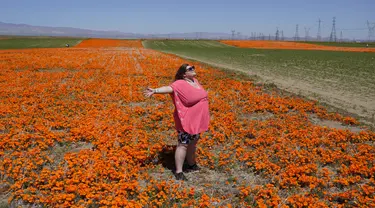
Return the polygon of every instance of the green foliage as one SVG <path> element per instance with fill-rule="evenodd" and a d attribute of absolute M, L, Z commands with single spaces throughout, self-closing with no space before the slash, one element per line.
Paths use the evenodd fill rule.
<path fill-rule="evenodd" d="M 211 64 L 217 67 L 236 69 L 254 74 L 262 75 L 266 77 L 277 77 L 286 80 L 302 81 L 324 89 L 333 89 L 352 94 L 360 94 L 366 97 L 375 97 L 375 53 L 359 52 L 324 51 L 302 50 L 285 50 L 259 49 L 239 48 L 225 45 L 215 41 L 193 41 L 156 40 L 152 41 L 144 41 L 144 47 L 175 54 L 195 60 Z"/>
<path fill-rule="evenodd" d="M 70 47 L 74 46 L 81 42 L 84 38 L 79 38 L 57 37 L 3 37 L 6 39 L 0 39 L 0 49 L 12 49 L 33 48 L 58 48 L 65 47 L 66 43 L 70 45 Z"/>

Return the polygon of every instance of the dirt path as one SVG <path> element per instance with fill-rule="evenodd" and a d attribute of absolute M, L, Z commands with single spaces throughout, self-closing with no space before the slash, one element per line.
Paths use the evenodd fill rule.
<path fill-rule="evenodd" d="M 262 70 L 254 68 L 254 66 L 249 66 L 249 68 L 244 68 L 244 66 L 225 63 L 215 60 L 215 61 L 207 59 L 187 56 L 179 54 L 174 54 L 184 58 L 194 60 L 208 64 L 215 67 L 239 71 L 244 72 L 250 76 L 258 76 L 263 83 L 274 83 L 279 88 L 295 94 L 300 95 L 309 99 L 317 100 L 321 103 L 340 109 L 351 114 L 354 114 L 360 122 L 368 125 L 375 126 L 374 116 L 375 114 L 375 99 L 361 94 L 351 94 L 343 90 L 339 90 L 331 88 L 328 86 L 320 86 L 316 84 L 307 83 L 301 80 L 297 80 L 278 76 L 273 76 L 270 74 L 261 73 Z"/>

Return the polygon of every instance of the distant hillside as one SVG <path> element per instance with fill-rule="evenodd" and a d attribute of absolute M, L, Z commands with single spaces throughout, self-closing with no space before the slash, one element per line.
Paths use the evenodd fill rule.
<path fill-rule="evenodd" d="M 39 26 L 35 26 L 24 24 L 17 24 L 0 22 L 0 36 L 52 36 L 75 37 L 81 37 L 104 38 L 113 38 L 136 39 L 143 39 L 141 38 L 150 39 L 232 39 L 232 35 L 228 33 L 199 32 L 183 33 L 157 34 L 143 34 L 127 32 L 113 31 L 104 31 L 84 29 L 68 27 L 57 27 Z M 234 39 L 250 39 L 250 36 L 244 35 L 236 36 L 235 34 Z M 275 40 L 275 36 L 265 36 L 263 40 L 269 40 L 267 39 Z M 292 37 L 284 37 L 284 40 L 288 41 L 292 41 L 295 39 Z M 322 37 L 322 41 L 329 41 L 329 37 Z M 309 37 L 309 41 L 316 41 L 315 37 Z M 300 41 L 304 41 L 304 37 L 300 37 Z M 353 41 L 346 39 L 342 41 Z"/>
<path fill-rule="evenodd" d="M 128 33 L 116 31 L 102 31 L 85 29 L 66 27 L 55 27 L 39 26 L 35 26 L 24 24 L 17 24 L 0 22 L 0 35 L 35 36 L 55 36 L 84 37 L 107 38 L 179 38 L 194 39 L 198 38 L 203 39 L 226 39 L 230 38 L 230 35 L 225 33 L 209 33 L 205 32 L 183 33 L 159 34 L 146 34 Z"/>
<path fill-rule="evenodd" d="M 136 34 L 130 33 L 126 33 L 114 31 L 100 31 L 84 29 L 75 28 L 67 27 L 53 27 L 39 26 L 35 26 L 24 24 L 16 24 L 0 22 L 0 35 L 10 35 L 33 36 L 61 36 L 84 37 L 97 37 L 120 38 L 136 38 Z"/>

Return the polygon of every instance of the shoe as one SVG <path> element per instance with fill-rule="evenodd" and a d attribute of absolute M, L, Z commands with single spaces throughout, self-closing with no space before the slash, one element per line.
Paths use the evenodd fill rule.
<path fill-rule="evenodd" d="M 188 181 L 188 180 L 183 173 L 184 172 L 179 172 L 181 173 L 175 173 L 176 180 L 179 180 Z"/>
<path fill-rule="evenodd" d="M 197 164 L 191 165 L 186 164 L 185 168 L 187 172 L 191 172 L 196 171 L 202 170 L 201 169 Z"/>

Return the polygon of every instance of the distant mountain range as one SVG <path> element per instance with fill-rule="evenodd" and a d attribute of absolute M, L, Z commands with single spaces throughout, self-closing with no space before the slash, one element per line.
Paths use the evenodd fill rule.
<path fill-rule="evenodd" d="M 0 22 L 0 35 L 11 36 L 53 36 L 74 37 L 97 38 L 112 38 L 135 39 L 149 39 L 153 38 L 174 39 L 232 39 L 232 35 L 227 33 L 194 32 L 190 33 L 181 33 L 159 34 L 150 34 L 128 33 L 117 31 L 104 31 L 84 29 L 68 27 L 59 27 L 39 26 L 35 26 L 24 24 L 17 24 Z M 250 39 L 250 36 L 242 35 L 241 36 L 235 35 L 234 38 L 237 39 Z M 265 36 L 264 40 L 272 39 L 270 40 L 275 40 L 275 36 Z M 294 40 L 294 38 L 284 37 L 284 40 Z M 312 41 L 317 40 L 310 36 L 308 40 Z M 322 38 L 322 41 L 329 41 L 329 38 Z M 304 36 L 299 38 L 301 41 L 305 40 Z M 342 40 L 345 41 L 351 41 L 349 40 Z"/>
<path fill-rule="evenodd" d="M 182 33 L 160 34 L 150 34 L 128 33 L 116 31 L 104 31 L 84 29 L 68 27 L 59 27 L 37 26 L 30 25 L 24 24 L 17 24 L 0 22 L 0 35 L 6 35 L 13 36 L 11 35 L 24 36 L 53 36 L 76 37 L 81 37 L 104 38 L 179 38 L 194 39 L 198 38 L 205 39 L 230 39 L 230 34 L 222 33 L 195 32 L 193 33 Z"/>

